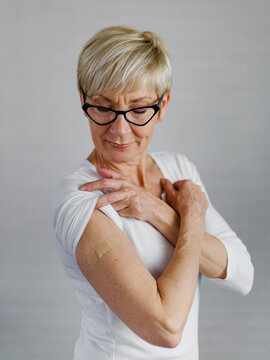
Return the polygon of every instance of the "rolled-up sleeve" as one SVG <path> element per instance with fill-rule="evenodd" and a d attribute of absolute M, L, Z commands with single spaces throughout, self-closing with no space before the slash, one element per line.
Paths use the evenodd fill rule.
<path fill-rule="evenodd" d="M 52 197 L 52 216 L 54 232 L 55 232 L 57 240 L 66 251 L 75 257 L 78 244 L 88 222 L 89 221 L 97 203 L 99 196 L 103 195 L 103 191 L 98 191 L 88 192 L 79 190 L 79 186 L 85 183 L 96 179 L 83 178 L 83 179 L 75 175 L 71 175 L 62 181 L 57 185 Z M 99 210 L 109 217 L 122 229 L 123 225 L 120 217 L 111 205 L 107 205 L 99 209 Z"/>
<path fill-rule="evenodd" d="M 57 185 L 52 197 L 52 204 L 53 226 L 57 239 L 68 253 L 75 255 L 77 246 L 81 236 L 95 208 L 96 203 L 99 197 L 97 192 L 86 192 L 80 191 L 79 192 L 77 182 L 71 177 L 64 180 Z"/>
<path fill-rule="evenodd" d="M 210 280 L 218 285 L 230 290 L 234 291 L 242 295 L 247 295 L 252 288 L 254 276 L 254 270 L 249 252 L 243 242 L 239 239 L 237 235 L 229 226 L 214 207 L 210 203 L 206 217 L 206 232 L 220 240 L 226 249 L 228 261 L 227 268 L 227 274 L 225 279 L 217 279 L 211 278 Z"/>
<path fill-rule="evenodd" d="M 235 292 L 242 295 L 247 295 L 252 289 L 254 277 L 254 268 L 251 261 L 251 257 L 244 243 L 240 239 L 210 202 L 209 197 L 197 171 L 195 165 L 189 162 L 193 182 L 199 185 L 208 198 L 209 204 L 206 215 L 206 232 L 220 240 L 226 248 L 228 261 L 227 268 L 227 274 L 225 279 L 220 279 L 210 278 L 211 281 L 224 288 Z"/>

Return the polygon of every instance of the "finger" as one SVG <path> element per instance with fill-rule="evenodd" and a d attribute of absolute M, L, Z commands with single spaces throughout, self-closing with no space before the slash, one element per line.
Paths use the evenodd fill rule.
<path fill-rule="evenodd" d="M 79 187 L 79 190 L 83 191 L 87 191 L 92 192 L 90 191 L 105 190 L 112 190 L 116 191 L 120 189 L 122 184 L 120 180 L 116 179 L 109 179 L 103 178 L 105 179 L 100 179 L 92 182 L 86 183 Z"/>
<path fill-rule="evenodd" d="M 161 183 L 163 187 L 164 191 L 165 189 L 166 194 L 174 194 L 176 192 L 173 185 L 170 181 L 170 180 L 163 178 L 162 180 L 161 178 Z"/>
<path fill-rule="evenodd" d="M 162 179 L 161 183 L 162 183 L 163 188 L 166 194 L 167 201 L 171 204 L 173 203 L 177 193 L 173 186 L 173 184 L 167 179 Z"/>
<path fill-rule="evenodd" d="M 97 170 L 98 174 L 102 176 L 103 178 L 106 177 L 104 178 L 120 179 L 121 177 L 121 175 L 116 172 L 112 170 L 101 168 L 97 168 Z"/>
<path fill-rule="evenodd" d="M 114 204 L 119 202 L 127 197 L 127 193 L 124 191 L 116 191 L 118 192 L 114 192 L 110 193 L 100 196 L 96 204 L 95 209 L 97 209 L 107 205 Z"/>
<path fill-rule="evenodd" d="M 185 179 L 183 180 L 179 180 L 173 183 L 173 187 L 177 190 L 181 190 L 179 189 L 183 187 L 183 186 L 187 186 L 189 187 L 193 185 L 195 183 L 191 182 L 193 181 L 189 179 Z"/>
<path fill-rule="evenodd" d="M 120 216 L 129 217 L 135 217 L 130 213 L 130 209 L 126 208 L 124 208 L 120 210 L 119 209 L 118 213 Z"/>
<path fill-rule="evenodd" d="M 113 207 L 116 211 L 120 211 L 128 207 L 129 203 L 130 202 L 126 199 L 124 199 L 113 203 L 112 205 Z"/>

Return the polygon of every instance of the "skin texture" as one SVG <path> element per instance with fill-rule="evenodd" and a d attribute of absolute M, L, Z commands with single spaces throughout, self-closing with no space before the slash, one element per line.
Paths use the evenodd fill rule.
<path fill-rule="evenodd" d="M 113 192 L 104 195 L 100 197 L 96 205 L 97 209 L 109 204 L 122 216 L 128 216 L 136 218 L 140 220 L 147 221 L 157 228 L 171 244 L 175 246 L 177 241 L 180 224 L 180 219 L 179 212 L 175 201 L 169 205 L 158 197 L 154 195 L 149 191 L 132 183 L 126 176 L 122 176 L 111 170 L 97 168 L 97 171 L 104 179 L 99 180 L 82 185 L 80 189 L 85 191 L 108 190 L 113 190 Z M 220 240 L 211 235 L 204 233 L 201 246 L 200 261 L 200 272 L 210 278 L 218 278 L 222 279 L 226 278 L 227 271 L 227 254 L 224 246 Z M 173 191 L 176 195 L 178 189 L 182 182 L 179 181 L 173 184 L 167 179 L 162 178 L 160 181 L 163 189 L 166 193 L 169 200 L 169 193 Z"/>
<path fill-rule="evenodd" d="M 149 123 L 144 126 L 138 126 L 128 123 L 125 119 L 123 115 L 119 115 L 116 121 L 110 124 L 103 126 L 99 126 L 93 122 L 85 115 L 89 121 L 90 129 L 92 138 L 95 148 L 88 158 L 97 168 L 101 168 L 110 169 L 131 179 L 134 184 L 146 188 L 150 188 L 153 182 L 152 175 L 153 164 L 147 153 L 147 148 L 152 136 L 156 123 L 163 120 L 166 114 L 170 98 L 170 94 L 165 94 L 162 101 L 162 109 Z M 86 102 L 92 104 L 111 108 L 115 110 L 128 110 L 135 107 L 152 105 L 157 103 L 159 99 L 157 92 L 144 84 L 139 89 L 129 93 L 119 94 L 115 91 L 108 91 L 103 93 L 102 96 L 86 97 Z M 128 146 L 124 148 L 117 148 L 112 144 L 127 144 Z"/>
<path fill-rule="evenodd" d="M 171 348 L 178 346 L 191 307 L 196 289 L 200 267 L 209 273 L 214 274 L 211 258 L 201 264 L 202 254 L 211 254 L 213 247 L 211 243 L 207 243 L 208 252 L 204 250 L 205 225 L 205 215 L 208 205 L 206 197 L 199 187 L 190 180 L 183 180 L 173 184 L 165 180 L 160 180 L 164 177 L 155 163 L 147 154 L 147 148 L 153 133 L 156 122 L 163 119 L 167 110 L 170 94 L 165 94 L 162 104 L 162 111 L 153 118 L 146 126 L 140 127 L 130 124 L 121 115 L 111 124 L 100 126 L 89 120 L 91 133 L 95 148 L 87 159 L 95 165 L 103 179 L 85 185 L 79 189 L 90 192 L 101 188 L 114 191 L 100 198 L 79 242 L 76 252 L 77 263 L 86 278 L 101 297 L 122 321 L 144 340 L 154 345 Z M 154 279 L 139 257 L 126 235 L 106 216 L 97 209 L 110 203 L 121 216 L 130 216 L 152 223 L 175 247 L 174 255 L 158 280 Z M 127 110 L 133 107 L 151 105 L 158 102 L 158 98 L 154 90 L 143 85 L 139 90 L 128 93 L 107 92 L 98 97 L 90 98 L 86 97 L 86 102 L 119 110 Z M 116 237 L 119 241 L 119 245 L 109 251 L 95 264 L 91 266 L 87 263 L 87 256 L 101 241 L 110 236 Z M 226 269 L 226 253 L 216 238 L 217 271 Z M 166 192 L 169 204 L 160 199 L 162 191 Z M 127 147 L 120 147 L 116 144 L 127 144 Z"/>
<path fill-rule="evenodd" d="M 98 243 L 94 249 L 90 251 L 88 255 L 87 256 L 87 264 L 91 266 L 96 264 L 104 256 L 115 247 L 119 246 L 119 239 L 116 237 L 111 236 Z"/>

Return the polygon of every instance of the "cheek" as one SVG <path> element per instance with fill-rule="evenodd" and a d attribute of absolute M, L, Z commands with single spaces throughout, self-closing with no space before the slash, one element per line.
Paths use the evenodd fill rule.
<path fill-rule="evenodd" d="M 92 139 L 94 143 L 102 141 L 102 137 L 103 135 L 106 131 L 107 130 L 103 128 L 105 127 L 97 126 L 99 125 L 95 126 L 92 124 L 90 124 L 90 131 Z"/>
<path fill-rule="evenodd" d="M 147 124 L 146 126 L 141 128 L 138 133 L 138 137 L 141 138 L 142 141 L 147 142 L 152 138 L 153 133 L 154 129 L 154 125 L 152 124 Z"/>

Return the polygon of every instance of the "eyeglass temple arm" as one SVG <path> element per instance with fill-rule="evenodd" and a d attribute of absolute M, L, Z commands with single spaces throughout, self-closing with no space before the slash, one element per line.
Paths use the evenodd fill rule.
<path fill-rule="evenodd" d="M 164 96 L 164 94 L 163 94 L 160 99 L 158 103 L 158 106 L 160 106 Z"/>
<path fill-rule="evenodd" d="M 85 95 L 83 90 L 82 89 L 83 102 L 84 104 L 85 102 Z"/>

